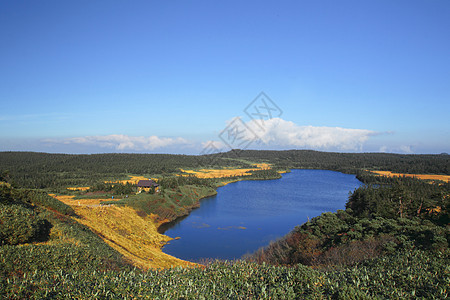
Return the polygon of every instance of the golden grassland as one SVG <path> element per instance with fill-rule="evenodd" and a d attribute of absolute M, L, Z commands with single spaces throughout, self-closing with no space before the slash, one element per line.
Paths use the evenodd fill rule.
<path fill-rule="evenodd" d="M 144 269 L 155 268 L 166 268 L 180 266 L 195 266 L 195 264 L 178 259 L 162 252 L 162 246 L 172 239 L 169 237 L 158 233 L 157 229 L 160 224 L 155 220 L 155 216 L 140 216 L 133 208 L 125 206 L 106 205 L 104 206 L 100 205 L 101 201 L 106 200 L 110 201 L 112 199 L 73 199 L 75 196 L 52 196 L 72 207 L 80 218 L 74 218 L 79 222 L 89 227 L 103 239 L 106 243 L 119 252 L 132 262 L 136 266 Z"/>
<path fill-rule="evenodd" d="M 67 190 L 76 191 L 86 191 L 90 189 L 90 187 L 68 187 Z"/>
<path fill-rule="evenodd" d="M 426 180 L 438 180 L 446 182 L 449 182 L 450 176 L 448 175 L 440 175 L 420 174 L 414 174 L 398 173 L 394 173 L 390 171 L 372 171 L 370 172 L 375 173 L 381 176 L 394 177 L 404 177 L 402 176 Z"/>
<path fill-rule="evenodd" d="M 139 176 L 133 176 L 135 175 L 129 177 L 129 179 L 114 181 L 104 181 L 104 183 L 108 183 L 115 184 L 113 183 L 125 184 L 129 183 L 132 184 L 136 184 L 141 180 L 148 180 L 148 178 L 147 177 Z M 86 191 L 90 189 L 90 187 L 68 187 L 67 190 L 74 191 Z M 155 181 L 157 181 L 157 179 L 155 178 L 151 178 Z"/>
<path fill-rule="evenodd" d="M 262 170 L 266 170 L 271 169 L 271 165 L 266 163 L 261 163 L 259 164 L 255 164 L 256 168 L 246 168 L 224 169 L 201 169 L 197 171 L 193 170 L 187 170 L 181 169 L 181 171 L 185 173 L 192 174 L 199 178 L 223 178 L 241 176 L 250 176 L 252 171 Z"/>

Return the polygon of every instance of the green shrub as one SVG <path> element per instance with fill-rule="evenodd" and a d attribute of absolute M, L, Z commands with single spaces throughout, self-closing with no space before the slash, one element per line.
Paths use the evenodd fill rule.
<path fill-rule="evenodd" d="M 0 245 L 14 245 L 36 241 L 42 241 L 48 238 L 51 226 L 51 224 L 46 220 L 42 218 L 34 211 L 21 205 L 15 204 L 8 205 L 0 204 Z"/>
<path fill-rule="evenodd" d="M 5 280 L 3 292 L 0 296 L 17 299 L 28 298 L 40 299 L 47 298 L 65 299 L 69 298 L 86 299 L 120 299 L 124 298 L 169 299 L 415 299 L 419 298 L 434 299 L 448 299 L 449 276 L 448 257 L 441 255 L 431 255 L 421 251 L 410 251 L 388 256 L 351 267 L 325 272 L 300 265 L 290 267 L 242 262 L 215 262 L 203 268 L 184 269 L 179 268 L 143 271 L 139 270 L 101 271 L 95 269 L 95 260 L 91 269 L 87 264 L 85 269 L 74 271 L 72 267 L 60 268 L 60 264 L 54 265 L 54 269 L 43 271 L 39 270 L 20 273 Z M 71 256 L 76 256 L 76 252 L 71 251 Z"/>

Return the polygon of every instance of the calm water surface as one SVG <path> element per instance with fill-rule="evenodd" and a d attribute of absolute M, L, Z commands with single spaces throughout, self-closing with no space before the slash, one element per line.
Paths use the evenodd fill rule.
<path fill-rule="evenodd" d="M 283 174 L 283 178 L 276 180 L 252 181 L 241 181 L 218 188 L 218 195 L 201 200 L 201 207 L 192 211 L 190 215 L 167 230 L 165 234 L 171 237 L 181 237 L 162 248 L 164 252 L 184 260 L 197 261 L 203 258 L 235 259 L 252 252 L 291 231 L 296 225 L 300 225 L 308 219 L 319 215 L 324 212 L 334 212 L 345 207 L 349 192 L 360 186 L 361 182 L 354 176 L 337 172 L 322 170 L 292 170 L 291 173 Z"/>

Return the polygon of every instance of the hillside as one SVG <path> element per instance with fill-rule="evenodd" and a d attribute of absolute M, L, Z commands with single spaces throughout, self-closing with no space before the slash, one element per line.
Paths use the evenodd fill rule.
<path fill-rule="evenodd" d="M 127 206 L 107 205 L 100 205 L 100 199 L 90 200 L 92 199 L 74 200 L 72 196 L 58 196 L 57 199 L 67 204 L 73 208 L 77 216 L 76 221 L 86 226 L 99 236 L 111 247 L 121 254 L 135 266 L 143 269 L 156 268 L 165 268 L 177 266 L 188 266 L 192 264 L 178 259 L 162 252 L 160 248 L 170 241 L 169 237 L 158 233 L 158 226 L 160 223 L 156 221 L 154 216 L 139 215 L 137 211 L 131 207 Z"/>
<path fill-rule="evenodd" d="M 139 297 L 176 299 L 223 298 L 239 299 L 258 298 L 286 299 L 391 298 L 414 299 L 418 297 L 447 299 L 450 276 L 448 252 L 450 187 L 448 183 L 427 181 L 404 177 L 380 177 L 364 170 L 384 170 L 392 163 L 391 171 L 400 172 L 415 169 L 416 173 L 429 174 L 438 169 L 444 171 L 448 168 L 448 156 L 420 156 L 324 153 L 311 151 L 243 151 L 234 157 L 225 157 L 233 153 L 223 154 L 219 162 L 204 168 L 176 156 L 105 155 L 93 156 L 70 156 L 33 153 L 28 157 L 23 153 L 0 153 L 0 159 L 10 171 L 1 173 L 0 198 L 1 213 L 0 232 L 0 295 L 4 298 L 135 298 Z M 321 215 L 295 229 L 286 236 L 242 260 L 234 262 L 214 262 L 202 267 L 178 260 L 161 252 L 161 246 L 169 239 L 156 231 L 159 225 L 188 213 L 197 206 L 201 198 L 214 193 L 216 187 L 224 183 L 224 178 L 198 178 L 194 176 L 182 176 L 181 168 L 191 174 L 232 174 L 226 180 L 275 178 L 280 171 L 292 166 L 318 167 L 353 172 L 367 184 L 350 195 L 346 210 Z M 156 175 L 161 186 L 161 193 L 148 192 L 134 195 L 132 183 L 116 181 L 130 178 L 131 174 L 142 176 Z M 157 165 L 172 164 L 172 173 L 157 173 L 160 167 L 141 166 L 146 173 L 130 173 L 141 157 Z M 251 169 L 254 163 L 272 164 L 270 170 L 254 170 L 251 175 L 237 170 Z M 18 187 L 25 178 L 32 178 L 31 188 L 39 181 L 45 190 Z M 170 266 L 190 266 L 186 268 L 158 269 Z M 219 170 L 221 163 L 226 172 L 201 170 Z M 60 164 L 65 159 L 71 169 Z M 91 187 L 78 190 L 66 187 Z M 52 191 L 57 193 L 53 197 L 47 194 Z M 110 164 L 103 163 L 111 157 Z"/>

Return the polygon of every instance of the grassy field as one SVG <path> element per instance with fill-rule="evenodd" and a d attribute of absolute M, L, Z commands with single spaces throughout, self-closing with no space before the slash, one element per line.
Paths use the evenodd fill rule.
<path fill-rule="evenodd" d="M 135 185 L 136 184 L 141 180 L 148 180 L 149 178 L 142 176 L 130 175 L 130 177 L 129 179 L 114 181 L 105 181 L 105 183 L 112 183 L 112 184 L 116 183 L 123 184 L 127 184 L 127 183 Z M 155 178 L 154 180 L 156 180 Z"/>
<path fill-rule="evenodd" d="M 145 269 L 154 268 L 163 268 L 179 266 L 191 266 L 192 264 L 163 253 L 161 249 L 165 244 L 171 240 L 169 237 L 158 233 L 157 229 L 161 224 L 153 214 L 147 215 L 139 214 L 134 208 L 126 206 L 106 205 L 101 205 L 101 202 L 108 201 L 111 203 L 111 199 L 74 199 L 74 196 L 63 195 L 54 197 L 73 208 L 77 215 L 81 217 L 76 219 L 80 223 L 87 226 L 101 237 L 105 242 L 132 262 L 137 267 Z"/>
<path fill-rule="evenodd" d="M 131 184 L 135 185 L 141 180 L 148 180 L 148 178 L 143 176 L 129 175 L 130 178 L 123 180 L 116 180 L 104 181 L 104 183 L 115 184 L 122 184 L 124 185 L 128 183 Z M 87 191 L 91 188 L 89 187 L 68 187 L 67 190 L 72 191 Z M 154 177 L 153 180 L 157 181 L 156 177 L 155 179 Z"/>
<path fill-rule="evenodd" d="M 443 181 L 448 183 L 449 182 L 450 176 L 448 175 L 441 175 L 421 174 L 412 174 L 398 173 L 394 173 L 390 171 L 370 171 L 380 176 L 395 177 L 408 177 L 420 179 L 425 180 L 438 180 Z"/>
<path fill-rule="evenodd" d="M 90 189 L 90 187 L 68 187 L 67 190 L 74 191 L 86 191 Z"/>
<path fill-rule="evenodd" d="M 259 164 L 255 164 L 255 168 L 243 168 L 209 169 L 201 169 L 196 171 L 194 170 L 187 170 L 181 169 L 182 173 L 192 174 L 199 178 L 224 178 L 231 177 L 246 176 L 250 176 L 252 171 L 262 170 L 266 170 L 271 169 L 271 165 L 266 163 L 261 163 Z"/>

